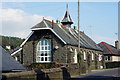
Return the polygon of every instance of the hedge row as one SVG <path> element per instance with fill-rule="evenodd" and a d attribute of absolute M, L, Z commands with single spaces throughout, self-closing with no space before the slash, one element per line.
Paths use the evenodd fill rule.
<path fill-rule="evenodd" d="M 108 68 L 116 68 L 120 67 L 120 61 L 118 62 L 106 62 L 105 64 L 107 69 Z"/>
<path fill-rule="evenodd" d="M 31 65 L 27 66 L 25 66 L 29 69 L 44 69 L 57 68 L 61 66 L 63 66 L 63 64 L 61 63 L 32 63 Z"/>

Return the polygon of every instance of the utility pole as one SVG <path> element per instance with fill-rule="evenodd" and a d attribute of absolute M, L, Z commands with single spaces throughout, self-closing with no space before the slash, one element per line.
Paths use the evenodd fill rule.
<path fill-rule="evenodd" d="M 78 0 L 78 47 L 80 53 L 80 0 Z"/>
<path fill-rule="evenodd" d="M 78 0 L 78 47 L 79 51 L 78 49 L 78 55 L 82 54 L 80 52 L 80 29 L 79 31 L 80 27 L 80 0 Z M 78 58 L 79 62 L 78 60 L 79 66 L 79 76 L 81 72 L 80 73 L 81 69 L 80 71 L 80 66 L 81 68 L 80 63 L 81 56 L 77 57 L 80 58 L 79 60 Z"/>

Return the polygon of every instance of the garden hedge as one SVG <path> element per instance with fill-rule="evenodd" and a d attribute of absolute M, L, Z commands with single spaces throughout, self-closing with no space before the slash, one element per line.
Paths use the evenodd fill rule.
<path fill-rule="evenodd" d="M 108 68 L 116 68 L 120 67 L 120 61 L 118 62 L 106 62 L 105 64 L 107 69 Z"/>

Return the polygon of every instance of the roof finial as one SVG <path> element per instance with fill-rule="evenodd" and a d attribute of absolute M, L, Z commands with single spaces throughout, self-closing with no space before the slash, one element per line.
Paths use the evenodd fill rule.
<path fill-rule="evenodd" d="M 66 10 L 68 11 L 68 3 L 66 6 Z"/>
<path fill-rule="evenodd" d="M 44 21 L 44 16 L 43 19 Z"/>

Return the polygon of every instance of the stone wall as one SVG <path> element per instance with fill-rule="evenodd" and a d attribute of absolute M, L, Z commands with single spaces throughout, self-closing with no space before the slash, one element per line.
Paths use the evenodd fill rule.
<path fill-rule="evenodd" d="M 2 73 L 2 75 L 3 79 L 1 80 L 59 80 L 57 79 L 62 80 L 68 80 L 69 78 L 74 76 L 74 77 L 79 75 L 82 74 L 86 74 L 87 72 L 91 72 L 86 68 L 84 69 L 80 68 L 80 64 L 63 64 L 65 65 L 59 68 L 46 69 L 38 70 L 25 71 L 21 72 L 7 73 Z"/>
<path fill-rule="evenodd" d="M 52 50 L 51 54 L 52 56 L 52 61 L 50 62 L 65 63 L 77 63 L 78 61 L 76 62 L 77 59 L 75 59 L 75 49 L 78 55 L 79 52 L 80 54 L 81 52 L 81 65 L 82 63 L 82 62 L 86 64 L 86 67 L 91 67 L 91 69 L 97 68 L 95 69 L 99 68 L 100 64 L 98 60 L 99 57 L 97 56 L 102 53 L 99 51 L 94 50 L 85 48 L 81 48 L 80 51 L 80 53 L 78 47 L 76 46 L 68 45 L 64 45 L 58 37 L 57 37 L 49 30 L 42 30 L 44 31 L 40 30 L 42 31 L 36 31 L 29 39 L 25 44 L 23 47 L 23 50 L 21 50 L 21 54 L 19 54 L 20 58 L 21 58 L 20 61 L 22 64 L 29 65 L 33 63 L 36 63 L 37 47 L 38 42 L 43 39 L 46 39 L 50 41 L 51 42 Z M 84 51 L 86 55 L 86 60 L 83 59 L 84 55 Z M 91 57 L 93 52 L 94 56 L 94 60 L 90 60 L 93 58 Z M 16 54 L 15 56 L 17 56 Z"/>

